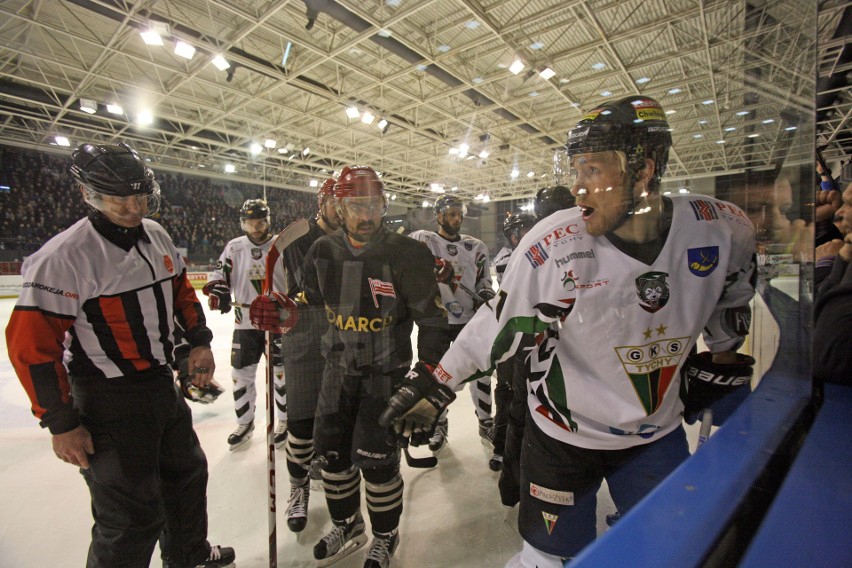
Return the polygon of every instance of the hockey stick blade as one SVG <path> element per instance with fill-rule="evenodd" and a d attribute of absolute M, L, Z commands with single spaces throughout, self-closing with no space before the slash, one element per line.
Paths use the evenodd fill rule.
<path fill-rule="evenodd" d="M 266 260 L 266 276 L 264 280 L 263 288 L 264 294 L 272 290 L 274 279 L 274 270 L 284 250 L 291 244 L 309 232 L 310 226 L 307 219 L 301 218 L 293 222 L 282 230 L 274 239 Z"/>
<path fill-rule="evenodd" d="M 409 451 L 409 446 L 407 440 L 402 446 L 407 465 L 412 468 L 423 469 L 433 468 L 437 466 L 438 462 L 437 458 L 435 456 L 431 456 L 422 458 L 417 458 L 411 455 Z"/>

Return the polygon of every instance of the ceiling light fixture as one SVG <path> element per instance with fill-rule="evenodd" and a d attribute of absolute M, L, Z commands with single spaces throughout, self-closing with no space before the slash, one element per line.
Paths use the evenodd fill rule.
<path fill-rule="evenodd" d="M 357 107 L 352 106 L 354 107 L 347 107 L 346 112 L 347 116 L 351 119 L 355 119 L 359 117 L 360 116 L 360 112 Z"/>
<path fill-rule="evenodd" d="M 124 113 L 123 109 L 120 105 L 116 104 L 107 104 L 107 111 L 112 114 L 121 115 Z"/>
<path fill-rule="evenodd" d="M 525 68 L 525 64 L 519 59 L 515 59 L 509 68 L 509 71 L 515 75 L 518 75 Z"/>
<path fill-rule="evenodd" d="M 375 116 L 371 113 L 369 111 L 365 111 L 362 115 L 361 120 L 361 122 L 368 125 L 372 124 L 375 119 Z"/>
<path fill-rule="evenodd" d="M 218 55 L 212 60 L 212 64 L 216 67 L 222 72 L 230 67 L 230 63 L 222 55 Z"/>
<path fill-rule="evenodd" d="M 97 112 L 97 101 L 90 99 L 80 99 L 80 110 L 89 114 L 93 114 Z"/>
<path fill-rule="evenodd" d="M 264 143 L 264 147 L 268 149 L 272 149 L 276 148 L 277 144 L 276 140 L 272 139 L 266 139 Z"/>
<path fill-rule="evenodd" d="M 556 73 L 552 68 L 548 66 L 543 69 L 539 72 L 540 77 L 544 80 L 548 80 L 555 76 L 557 74 Z"/>
<path fill-rule="evenodd" d="M 262 147 L 259 143 L 255 142 L 253 142 L 250 146 L 250 152 L 255 155 L 260 153 L 262 151 Z"/>
<path fill-rule="evenodd" d="M 388 125 L 388 121 L 387 120 L 382 118 L 377 124 L 377 126 L 380 130 L 384 130 Z"/>
<path fill-rule="evenodd" d="M 174 53 L 179 56 L 189 60 L 194 56 L 196 50 L 195 47 L 183 41 L 177 41 L 174 49 Z"/>
<path fill-rule="evenodd" d="M 235 166 L 231 164 L 226 164 L 224 168 L 224 171 L 227 173 L 234 173 L 236 170 Z"/>
<path fill-rule="evenodd" d="M 70 146 L 70 142 L 68 138 L 64 136 L 55 136 L 54 139 L 55 139 L 55 143 L 60 146 L 66 146 L 64 147 Z"/>
<path fill-rule="evenodd" d="M 139 125 L 143 126 L 147 126 L 153 124 L 154 120 L 152 112 L 147 110 L 143 110 L 138 113 L 136 121 Z"/>
<path fill-rule="evenodd" d="M 143 31 L 139 33 L 146 45 L 162 46 L 163 42 L 162 37 L 155 30 L 150 29 Z"/>

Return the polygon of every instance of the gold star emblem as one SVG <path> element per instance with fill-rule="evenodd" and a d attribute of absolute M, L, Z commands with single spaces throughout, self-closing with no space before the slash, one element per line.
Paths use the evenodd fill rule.
<path fill-rule="evenodd" d="M 656 330 L 658 334 L 658 336 L 663 336 L 665 333 L 667 329 L 667 327 L 663 324 L 661 324 Z"/>
<path fill-rule="evenodd" d="M 652 334 L 652 330 L 649 328 L 647 328 L 643 333 L 645 339 L 650 339 Z"/>

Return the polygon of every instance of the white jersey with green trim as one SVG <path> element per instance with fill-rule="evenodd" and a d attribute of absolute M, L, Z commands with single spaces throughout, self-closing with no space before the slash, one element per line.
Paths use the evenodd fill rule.
<path fill-rule="evenodd" d="M 679 397 L 680 369 L 700 333 L 713 353 L 739 348 L 750 325 L 749 303 L 754 293 L 753 283 L 755 243 L 753 226 L 745 214 L 733 204 L 702 196 L 672 197 L 672 222 L 664 245 L 653 262 L 648 265 L 617 249 L 606 236 L 588 235 L 579 208 L 560 211 L 534 227 L 523 239 L 511 259 L 497 297 L 490 302 L 492 309 L 480 309 L 439 363 L 434 375 L 456 391 L 463 383 L 487 373 L 516 350 L 521 333 L 536 334 L 536 345 L 530 356 L 531 373 L 528 402 L 534 421 L 545 434 L 566 443 L 589 449 L 620 449 L 648 443 L 674 430 L 681 423 L 682 403 Z"/>
<path fill-rule="evenodd" d="M 448 323 L 453 324 L 466 324 L 475 314 L 473 297 L 463 287 L 476 292 L 486 288 L 492 288 L 489 266 L 489 252 L 487 246 L 480 240 L 472 236 L 461 234 L 458 240 L 451 241 L 432 231 L 426 230 L 413 231 L 409 236 L 427 245 L 433 255 L 449 262 L 454 269 L 454 281 L 452 285 L 439 285 L 442 303 L 448 314 Z"/>
<path fill-rule="evenodd" d="M 208 276 L 208 282 L 219 280 L 227 282 L 231 291 L 234 307 L 235 329 L 254 329 L 248 317 L 248 308 L 252 301 L 262 293 L 262 287 L 266 272 L 266 258 L 274 239 L 271 238 L 263 244 L 254 244 L 246 235 L 232 239 L 227 243 L 217 262 L 216 268 Z M 284 290 L 284 271 L 276 271 L 274 290 Z"/>
<path fill-rule="evenodd" d="M 514 249 L 507 246 L 504 246 L 497 254 L 494 258 L 493 263 L 498 286 L 502 283 L 502 279 Z"/>

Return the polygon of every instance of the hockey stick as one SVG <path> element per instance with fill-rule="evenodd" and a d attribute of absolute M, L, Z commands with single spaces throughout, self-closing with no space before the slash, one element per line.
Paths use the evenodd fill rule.
<path fill-rule="evenodd" d="M 275 413 L 273 350 L 272 345 L 273 340 L 272 333 L 268 331 L 265 334 L 266 380 L 266 432 L 267 454 L 268 514 L 269 532 L 269 568 L 277 568 L 277 536 L 276 513 L 275 475 L 275 457 L 274 430 L 273 425 Z M 273 290 L 274 275 L 275 268 L 285 248 L 310 231 L 307 219 L 298 219 L 286 227 L 275 237 L 266 259 L 266 273 L 263 286 L 263 293 L 267 294 Z"/>
<path fill-rule="evenodd" d="M 412 468 L 423 469 L 433 468 L 437 466 L 438 462 L 437 458 L 435 456 L 431 456 L 422 458 L 417 458 L 412 456 L 409 451 L 409 439 L 402 439 L 399 443 L 403 450 L 407 465 Z"/>
<path fill-rule="evenodd" d="M 696 450 L 702 446 L 709 439 L 712 425 L 713 425 L 713 413 L 711 408 L 705 408 L 702 413 Z"/>

